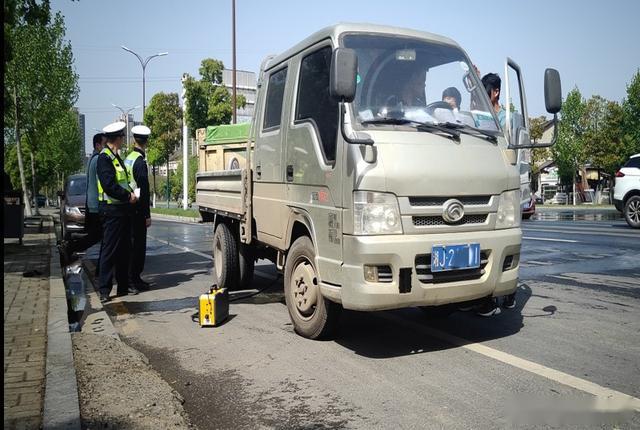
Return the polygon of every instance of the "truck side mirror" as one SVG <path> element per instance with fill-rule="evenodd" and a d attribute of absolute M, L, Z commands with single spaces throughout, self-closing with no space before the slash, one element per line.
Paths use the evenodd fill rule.
<path fill-rule="evenodd" d="M 330 83 L 329 88 L 330 96 L 337 101 L 350 102 L 355 98 L 356 88 L 357 62 L 357 55 L 353 49 L 343 48 L 337 48 L 333 51 L 330 72 Z"/>
<path fill-rule="evenodd" d="M 545 106 L 548 113 L 556 114 L 560 111 L 562 103 L 561 94 L 561 83 L 559 73 L 556 69 L 546 68 L 544 76 L 544 86 Z"/>

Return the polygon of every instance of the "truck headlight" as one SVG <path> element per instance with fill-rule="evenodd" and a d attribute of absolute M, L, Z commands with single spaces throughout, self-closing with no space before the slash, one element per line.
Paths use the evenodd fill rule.
<path fill-rule="evenodd" d="M 65 213 L 71 215 L 82 215 L 82 214 L 78 207 L 72 206 L 66 206 L 65 209 Z"/>
<path fill-rule="evenodd" d="M 497 214 L 496 229 L 502 229 L 519 227 L 521 222 L 520 201 L 520 190 L 514 190 L 501 193 Z"/>
<path fill-rule="evenodd" d="M 353 193 L 354 203 L 354 234 L 361 235 L 403 234 L 397 198 L 392 194 L 364 191 L 356 191 Z"/>

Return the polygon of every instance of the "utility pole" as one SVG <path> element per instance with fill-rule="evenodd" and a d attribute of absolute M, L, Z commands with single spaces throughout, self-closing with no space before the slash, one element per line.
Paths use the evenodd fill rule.
<path fill-rule="evenodd" d="M 186 89 L 184 86 L 188 76 L 185 72 L 182 77 L 182 83 L 183 87 L 182 91 L 183 105 L 183 113 L 182 117 L 183 123 L 183 199 L 182 206 L 185 211 L 188 206 L 187 202 L 188 198 L 188 169 L 189 165 L 188 160 L 188 131 L 186 115 L 187 115 L 187 106 Z"/>
<path fill-rule="evenodd" d="M 232 0 L 232 86 L 233 84 L 232 93 L 233 121 L 233 125 L 237 123 L 237 110 L 236 87 L 236 35 L 235 0 Z"/>
<path fill-rule="evenodd" d="M 16 146 L 21 186 L 23 192 L 23 196 L 25 207 L 26 216 L 32 216 L 32 213 L 27 190 L 22 157 L 21 148 L 21 141 L 19 125 L 19 113 L 17 93 L 17 89 L 14 87 L 14 103 L 15 125 L 15 130 Z M 37 201 L 36 204 L 37 207 Z"/>

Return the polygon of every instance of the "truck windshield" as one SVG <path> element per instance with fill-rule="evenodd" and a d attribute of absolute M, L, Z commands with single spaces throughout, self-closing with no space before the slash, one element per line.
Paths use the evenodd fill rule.
<path fill-rule="evenodd" d="M 404 120 L 429 124 L 457 124 L 463 133 L 465 129 L 474 128 L 497 135 L 500 129 L 491 110 L 488 99 L 481 84 L 471 71 L 472 67 L 462 51 L 454 46 L 403 37 L 363 34 L 347 34 L 343 39 L 344 46 L 355 50 L 358 58 L 357 91 L 352 105 L 358 125 L 394 128 L 400 123 L 394 120 Z"/>

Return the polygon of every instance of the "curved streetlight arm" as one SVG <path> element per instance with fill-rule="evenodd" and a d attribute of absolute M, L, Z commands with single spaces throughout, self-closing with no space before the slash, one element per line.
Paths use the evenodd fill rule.
<path fill-rule="evenodd" d="M 161 56 L 165 56 L 168 55 L 168 52 L 163 52 L 161 53 L 155 54 L 148 57 L 144 60 L 143 64 L 143 68 L 145 68 L 149 61 L 153 58 Z"/>
<path fill-rule="evenodd" d="M 145 98 L 145 72 L 146 66 L 151 59 L 156 57 L 168 55 L 168 52 L 163 52 L 152 55 L 143 60 L 141 56 L 132 50 L 122 44 L 121 47 L 122 49 L 135 55 L 138 59 L 142 67 L 143 97 L 143 119 L 144 117 L 146 103 Z"/>
<path fill-rule="evenodd" d="M 121 48 L 128 52 L 129 52 L 136 56 L 140 62 L 144 69 L 145 64 L 144 66 L 143 62 L 144 63 L 141 57 L 136 53 L 132 50 L 123 45 L 122 44 Z"/>

